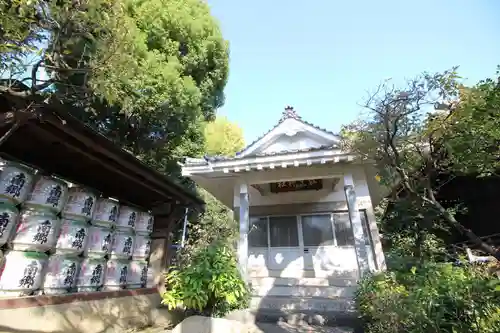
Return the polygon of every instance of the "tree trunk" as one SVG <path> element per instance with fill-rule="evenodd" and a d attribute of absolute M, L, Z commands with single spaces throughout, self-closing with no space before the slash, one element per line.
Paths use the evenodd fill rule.
<path fill-rule="evenodd" d="M 440 213 L 443 217 L 447 223 L 460 232 L 464 235 L 480 249 L 489 255 L 493 256 L 496 260 L 500 262 L 500 249 L 496 249 L 486 243 L 473 232 L 469 229 L 465 227 L 459 222 L 455 219 L 453 215 L 446 210 L 435 198 L 431 198 L 432 203 L 434 206 Z"/>
<path fill-rule="evenodd" d="M 424 260 L 423 255 L 423 248 L 425 240 L 426 234 L 425 236 L 425 231 L 421 228 L 419 223 L 417 223 L 416 226 L 416 231 L 415 250 L 415 254 L 421 264 Z"/>

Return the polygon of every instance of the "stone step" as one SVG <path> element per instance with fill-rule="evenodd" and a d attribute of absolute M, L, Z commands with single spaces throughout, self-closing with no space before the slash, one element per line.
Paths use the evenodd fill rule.
<path fill-rule="evenodd" d="M 275 277 L 254 277 L 250 279 L 252 286 L 311 286 L 319 287 L 330 286 L 345 287 L 350 286 L 357 287 L 357 279 L 339 278 L 311 278 L 305 277 L 297 278 Z"/>
<path fill-rule="evenodd" d="M 287 322 L 267 323 L 263 322 L 259 322 L 255 325 L 261 332 L 268 333 L 302 333 L 306 332 L 325 333 L 356 333 L 355 328 L 349 327 L 339 327 L 337 326 L 333 327 L 310 325 L 307 323 L 291 324 Z"/>
<path fill-rule="evenodd" d="M 268 270 L 266 267 L 256 268 L 255 267 L 248 270 L 248 276 L 251 278 L 262 278 L 266 277 L 283 278 L 321 278 L 346 279 L 357 280 L 359 277 L 357 271 L 345 271 L 327 274 L 326 272 L 317 271 L 313 270 L 272 270 Z"/>
<path fill-rule="evenodd" d="M 272 310 L 285 312 L 290 311 L 312 311 L 317 313 L 330 312 L 350 313 L 354 311 L 354 300 L 350 298 L 339 297 L 335 298 L 311 297 L 278 296 L 266 296 L 262 297 L 256 296 L 252 296 L 250 303 L 250 310 Z"/>
<path fill-rule="evenodd" d="M 339 297 L 346 298 L 353 298 L 356 287 L 319 286 L 279 286 L 267 284 L 265 285 L 256 285 L 252 284 L 252 294 L 255 296 L 265 297 L 269 296 L 310 297 L 331 298 L 335 299 Z"/>
<path fill-rule="evenodd" d="M 316 325 L 323 327 L 334 327 L 341 328 L 349 332 L 362 332 L 362 324 L 355 313 L 340 313 L 335 311 L 331 312 L 324 312 L 320 313 L 313 311 L 303 310 L 305 311 L 292 311 L 284 312 L 273 310 L 260 310 L 256 311 L 252 311 L 256 323 L 286 323 L 299 326 Z M 322 332 L 318 329 L 310 332 Z"/>
<path fill-rule="evenodd" d="M 314 332 L 323 332 L 317 328 L 322 327 L 326 329 L 327 327 L 348 328 L 347 332 L 362 332 L 361 327 L 361 323 L 355 312 L 348 312 L 330 311 L 318 313 L 319 312 L 311 310 L 293 311 L 284 311 L 264 309 L 253 310 L 247 309 L 245 310 L 237 310 L 230 313 L 224 318 L 235 320 L 246 323 L 265 323 L 280 324 L 285 323 L 296 326 L 302 327 L 310 325 L 317 325 L 316 330 L 310 330 Z"/>

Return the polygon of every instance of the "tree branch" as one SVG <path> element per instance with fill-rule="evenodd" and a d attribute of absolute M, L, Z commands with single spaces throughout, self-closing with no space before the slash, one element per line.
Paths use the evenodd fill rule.
<path fill-rule="evenodd" d="M 469 229 L 465 227 L 459 222 L 455 219 L 453 215 L 447 210 L 437 201 L 433 192 L 432 186 L 430 180 L 426 182 L 426 186 L 428 197 L 426 201 L 430 203 L 440 214 L 449 225 L 459 231 L 473 242 L 480 249 L 486 253 L 494 257 L 498 261 L 500 261 L 500 250 L 497 250 L 491 246 L 490 246 Z"/>
<path fill-rule="evenodd" d="M 382 168 L 389 167 L 407 193 L 418 203 L 423 206 L 427 205 L 439 213 L 446 223 L 466 236 L 482 250 L 500 260 L 500 252 L 485 243 L 470 230 L 466 228 L 455 219 L 454 215 L 444 208 L 435 197 L 432 186 L 432 180 L 440 168 L 443 159 L 442 150 L 438 145 L 439 141 L 435 141 L 435 137 L 450 118 L 452 108 L 447 116 L 439 118 L 435 124 L 438 128 L 428 127 L 427 118 L 421 113 L 425 106 L 434 106 L 437 100 L 454 96 L 456 86 L 453 82 L 455 77 L 452 71 L 433 75 L 425 74 L 407 82 L 406 91 L 398 90 L 383 83 L 378 86 L 375 93 L 368 98 L 365 108 L 373 112 L 373 118 L 365 123 L 365 128 L 360 130 L 372 136 L 373 140 L 363 140 L 362 144 L 368 144 L 372 142 L 380 145 L 374 148 L 359 146 L 359 150 L 366 148 L 376 156 L 375 160 L 383 162 Z"/>

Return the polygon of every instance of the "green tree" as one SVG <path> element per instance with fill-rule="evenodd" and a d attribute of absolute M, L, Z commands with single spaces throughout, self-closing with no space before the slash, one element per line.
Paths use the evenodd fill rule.
<path fill-rule="evenodd" d="M 200 156 L 204 151 L 203 122 L 214 118 L 216 109 L 223 105 L 223 89 L 226 83 L 228 70 L 228 45 L 222 36 L 217 23 L 210 14 L 208 6 L 199 0 L 182 1 L 178 0 L 131 0 L 127 2 L 126 14 L 135 22 L 140 38 L 134 42 L 139 51 L 136 56 L 139 66 L 138 72 L 132 74 L 135 78 L 123 82 L 120 89 L 133 97 L 129 103 L 125 97 L 117 109 L 110 113 L 108 108 L 101 109 L 101 103 L 97 101 L 96 113 L 91 115 L 95 127 L 106 133 L 155 168 L 169 174 L 178 174 L 177 161 L 184 156 Z M 116 79 L 119 80 L 120 73 L 114 73 Z"/>
<path fill-rule="evenodd" d="M 118 83 L 111 80 L 101 84 L 98 78 L 106 77 L 111 72 L 126 69 L 125 76 L 136 68 L 132 54 L 137 31 L 134 27 L 133 21 L 125 15 L 124 6 L 118 1 L 109 0 L 69 1 L 45 0 L 24 0 L 14 1 L 0 0 L 0 24 L 2 31 L 0 41 L 1 77 L 7 79 L 2 82 L 0 91 L 27 97 L 47 92 L 45 89 L 54 84 L 69 85 L 64 91 L 67 95 L 76 95 L 81 99 L 89 96 L 90 87 L 95 95 L 113 101 L 121 98 L 116 87 Z M 29 86 L 28 91 L 10 90 L 13 80 L 18 80 Z M 81 78 L 80 82 L 68 80 L 76 77 Z M 56 96 L 55 91 L 51 90 L 49 96 Z"/>
<path fill-rule="evenodd" d="M 401 264 L 408 265 L 420 264 L 426 261 L 434 261 L 442 257 L 445 253 L 445 245 L 443 240 L 440 236 L 448 232 L 446 225 L 442 223 L 439 215 L 425 204 L 417 202 L 410 197 L 402 198 L 392 199 L 386 208 L 383 216 L 377 216 L 380 231 L 384 236 L 383 240 L 387 258 L 388 267 L 391 268 L 397 267 Z M 385 199 L 381 206 L 385 206 L 390 199 Z"/>
<path fill-rule="evenodd" d="M 195 248 L 202 248 L 216 242 L 221 242 L 232 247 L 238 236 L 238 224 L 233 215 L 233 211 L 218 200 L 211 194 L 203 188 L 198 187 L 198 194 L 203 198 L 206 203 L 206 208 L 204 214 L 198 217 L 195 222 L 190 227 L 190 240 L 188 246 L 189 251 L 193 252 Z M 226 117 L 217 117 L 215 121 L 208 123 L 205 128 L 205 141 L 206 153 L 213 155 L 233 155 L 244 147 L 244 142 L 243 133 L 240 127 L 236 124 L 230 122 Z"/>
<path fill-rule="evenodd" d="M 199 313 L 211 316 L 221 316 L 231 311 L 248 307 L 251 294 L 238 269 L 234 246 L 238 235 L 238 223 L 234 218 L 232 210 L 223 204 L 207 191 L 198 186 L 198 193 L 206 203 L 205 210 L 201 215 L 191 216 L 189 227 L 188 241 L 180 256 L 179 267 L 172 269 L 166 278 L 168 284 L 167 290 L 163 295 L 163 303 L 172 308 L 182 306 L 190 313 Z M 223 155 L 233 155 L 244 147 L 242 130 L 235 124 L 223 117 L 207 124 L 205 128 L 205 147 L 208 154 Z"/>
<path fill-rule="evenodd" d="M 480 82 L 471 88 L 461 87 L 458 103 L 451 106 L 451 112 L 447 112 L 447 107 L 440 118 L 448 117 L 441 140 L 442 144 L 446 146 L 451 167 L 455 172 L 465 174 L 476 174 L 480 176 L 497 175 L 500 168 L 500 73 L 497 71 L 497 77 L 489 78 Z"/>
<path fill-rule="evenodd" d="M 243 131 L 237 124 L 230 122 L 225 116 L 218 116 L 215 121 L 207 123 L 205 129 L 206 149 L 206 153 L 210 155 L 214 155 L 233 156 L 244 147 Z"/>
<path fill-rule="evenodd" d="M 407 82 L 406 86 L 399 88 L 387 81 L 381 84 L 366 102 L 365 106 L 368 111 L 367 117 L 344 128 L 344 148 L 358 153 L 361 158 L 371 160 L 377 164 L 383 184 L 390 187 L 401 186 L 416 205 L 429 209 L 439 216 L 448 226 L 460 232 L 474 242 L 477 247 L 500 260 L 500 251 L 488 245 L 456 220 L 454 212 L 444 207 L 436 197 L 433 181 L 439 173 L 450 169 L 449 151 L 443 138 L 443 133 L 453 129 L 453 123 L 448 115 L 454 111 L 454 105 L 459 104 L 459 78 L 455 68 L 446 72 L 433 74 L 425 73 Z M 433 113 L 434 106 L 447 105 L 444 112 Z M 475 141 L 481 140 L 475 137 Z"/>
<path fill-rule="evenodd" d="M 195 156 L 204 153 L 203 122 L 214 119 L 216 110 L 224 103 L 223 89 L 227 81 L 228 67 L 228 44 L 223 38 L 218 24 L 211 15 L 207 4 L 199 0 L 83 0 L 79 1 L 35 0 L 21 0 L 10 6 L 11 1 L 1 1 L 0 23 L 4 32 L 0 41 L 3 76 L 12 79 L 2 81 L 0 91 L 32 98 L 41 94 L 48 103 L 54 102 L 66 104 L 73 114 L 140 158 L 149 165 L 165 173 L 179 175 L 177 160 L 186 155 Z M 30 85 L 28 90 L 20 91 L 11 88 L 20 81 Z"/>

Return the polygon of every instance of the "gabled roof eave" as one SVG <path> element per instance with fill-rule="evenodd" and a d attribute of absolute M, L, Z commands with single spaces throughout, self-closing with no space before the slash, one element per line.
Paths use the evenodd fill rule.
<path fill-rule="evenodd" d="M 259 137 L 247 146 L 236 155 L 242 157 L 247 156 L 251 154 L 264 145 L 270 140 L 274 137 L 277 130 L 286 120 L 292 119 L 298 122 L 307 127 L 310 132 L 316 135 L 324 138 L 333 142 L 340 143 L 340 137 L 339 135 L 311 123 L 303 120 L 296 112 L 292 107 L 286 107 L 281 119 L 268 131 Z"/>
<path fill-rule="evenodd" d="M 279 128 L 281 124 L 280 123 L 267 133 L 256 141 L 251 144 L 238 154 L 238 157 L 243 157 L 251 155 L 267 144 L 272 141 L 275 137 L 281 135 L 278 133 L 276 133 Z M 337 147 L 340 143 L 340 137 L 331 133 L 325 132 L 301 120 L 295 120 L 300 122 L 304 125 L 308 127 L 308 131 L 314 135 L 325 139 L 333 142 L 333 147 Z"/>
<path fill-rule="evenodd" d="M 269 169 L 295 167 L 307 166 L 319 164 L 346 162 L 353 162 L 357 160 L 357 156 L 351 153 L 342 152 L 340 149 L 329 149 L 310 152 L 301 152 L 278 155 L 241 158 L 231 160 L 213 161 L 214 162 L 206 161 L 204 165 L 196 164 L 196 165 L 185 163 L 182 167 L 182 172 L 184 176 L 202 175 L 213 174 L 217 173 L 222 174 L 255 171 L 260 171 Z"/>

